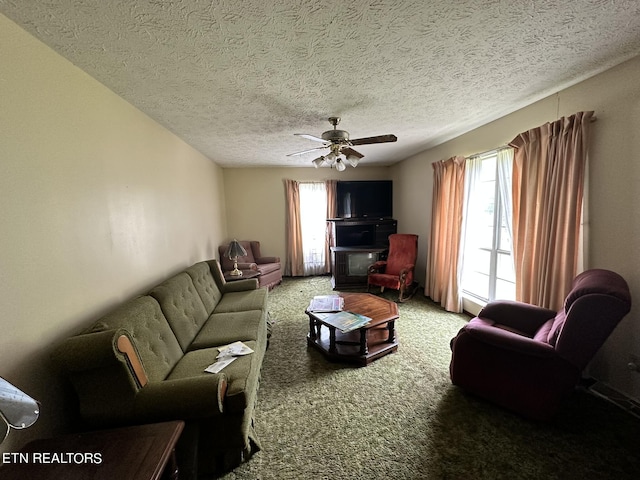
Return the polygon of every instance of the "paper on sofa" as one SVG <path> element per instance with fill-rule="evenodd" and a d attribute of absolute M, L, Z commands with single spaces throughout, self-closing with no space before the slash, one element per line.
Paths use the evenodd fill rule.
<path fill-rule="evenodd" d="M 205 372 L 212 373 L 218 373 L 227 366 L 231 363 L 236 360 L 237 357 L 233 356 L 229 356 L 218 359 L 215 363 L 208 366 L 205 370 Z"/>
<path fill-rule="evenodd" d="M 230 344 L 224 346 L 218 347 L 219 353 L 216 358 L 220 359 L 219 358 L 231 356 L 233 357 L 246 355 L 255 352 L 253 350 L 241 341 L 237 341 Z"/>
<path fill-rule="evenodd" d="M 213 373 L 217 373 L 219 372 L 235 360 L 239 356 L 249 355 L 255 351 L 241 341 L 237 341 L 224 346 L 218 347 L 219 353 L 216 358 L 217 358 L 216 362 L 208 366 L 205 370 L 205 372 Z"/>

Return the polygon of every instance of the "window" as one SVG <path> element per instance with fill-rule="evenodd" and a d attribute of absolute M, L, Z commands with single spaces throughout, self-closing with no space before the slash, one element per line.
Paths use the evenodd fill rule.
<path fill-rule="evenodd" d="M 325 183 L 301 183 L 299 184 L 300 204 L 300 218 L 302 234 L 302 245 L 304 261 L 304 275 L 319 275 L 325 273 L 326 218 L 327 212 L 327 196 Z"/>
<path fill-rule="evenodd" d="M 463 216 L 462 290 L 465 295 L 482 303 L 498 299 L 515 299 L 515 275 L 513 263 L 511 240 L 511 169 L 513 156 L 511 148 L 484 154 L 467 160 L 465 178 L 465 206 Z"/>

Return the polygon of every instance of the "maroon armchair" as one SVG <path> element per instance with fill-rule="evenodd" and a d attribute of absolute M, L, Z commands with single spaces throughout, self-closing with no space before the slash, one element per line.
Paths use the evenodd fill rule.
<path fill-rule="evenodd" d="M 489 304 L 451 340 L 452 354 L 450 372 L 452 383 L 470 392 L 529 418 L 546 421 L 553 416 L 578 383 L 583 370 L 619 322 L 630 311 L 631 299 L 627 283 L 621 276 L 608 270 L 594 269 L 579 274 L 574 280 L 572 288 L 565 300 L 564 307 L 559 312 L 523 303 L 510 301 L 497 301 Z"/>
<path fill-rule="evenodd" d="M 386 288 L 399 290 L 399 301 L 402 302 L 409 298 L 413 292 L 413 285 L 414 271 L 417 254 L 418 240 L 418 235 L 410 234 L 393 234 L 389 236 L 389 251 L 386 261 L 378 261 L 368 267 L 368 292 L 372 286 L 380 286 L 382 291 Z M 409 295 L 406 298 L 405 293 Z"/>
<path fill-rule="evenodd" d="M 262 256 L 259 241 L 239 241 L 248 254 L 242 257 L 238 257 L 238 269 L 243 270 L 257 270 L 260 274 L 258 278 L 260 287 L 266 287 L 270 290 L 282 282 L 282 275 L 281 262 L 279 257 L 271 256 Z M 224 255 L 229 245 L 221 245 L 219 248 L 220 264 L 224 272 L 230 271 L 234 269 L 233 261 Z"/>

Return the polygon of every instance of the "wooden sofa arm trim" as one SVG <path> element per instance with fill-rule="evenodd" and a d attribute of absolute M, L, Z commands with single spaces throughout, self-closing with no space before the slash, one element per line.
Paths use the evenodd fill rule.
<path fill-rule="evenodd" d="M 225 402 L 228 385 L 228 383 L 226 377 L 219 382 L 218 399 L 219 411 L 222 412 L 225 410 Z"/>
<path fill-rule="evenodd" d="M 117 344 L 118 350 L 126 356 L 128 363 L 133 371 L 137 381 L 140 386 L 143 387 L 148 383 L 148 379 L 135 349 L 128 336 L 122 334 L 117 340 Z"/>

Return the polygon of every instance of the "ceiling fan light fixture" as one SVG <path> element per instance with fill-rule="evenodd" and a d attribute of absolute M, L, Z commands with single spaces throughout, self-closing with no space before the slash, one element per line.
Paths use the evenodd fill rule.
<path fill-rule="evenodd" d="M 361 157 L 354 155 L 351 154 L 346 156 L 346 160 L 347 160 L 353 168 L 357 167 Z"/>
<path fill-rule="evenodd" d="M 317 147 L 286 155 L 289 156 L 296 156 L 327 148 L 331 151 L 327 154 L 311 161 L 316 169 L 325 164 L 330 167 L 336 166 L 336 169 L 341 172 L 346 169 L 347 163 L 355 168 L 364 155 L 350 147 L 355 146 L 393 142 L 397 141 L 397 137 L 392 134 L 381 135 L 354 139 L 350 139 L 349 132 L 342 130 L 338 130 L 337 126 L 341 120 L 340 117 L 329 117 L 328 119 L 334 129 L 323 132 L 321 137 L 313 135 L 296 133 L 295 135 L 317 142 L 322 143 L 322 146 Z"/>

